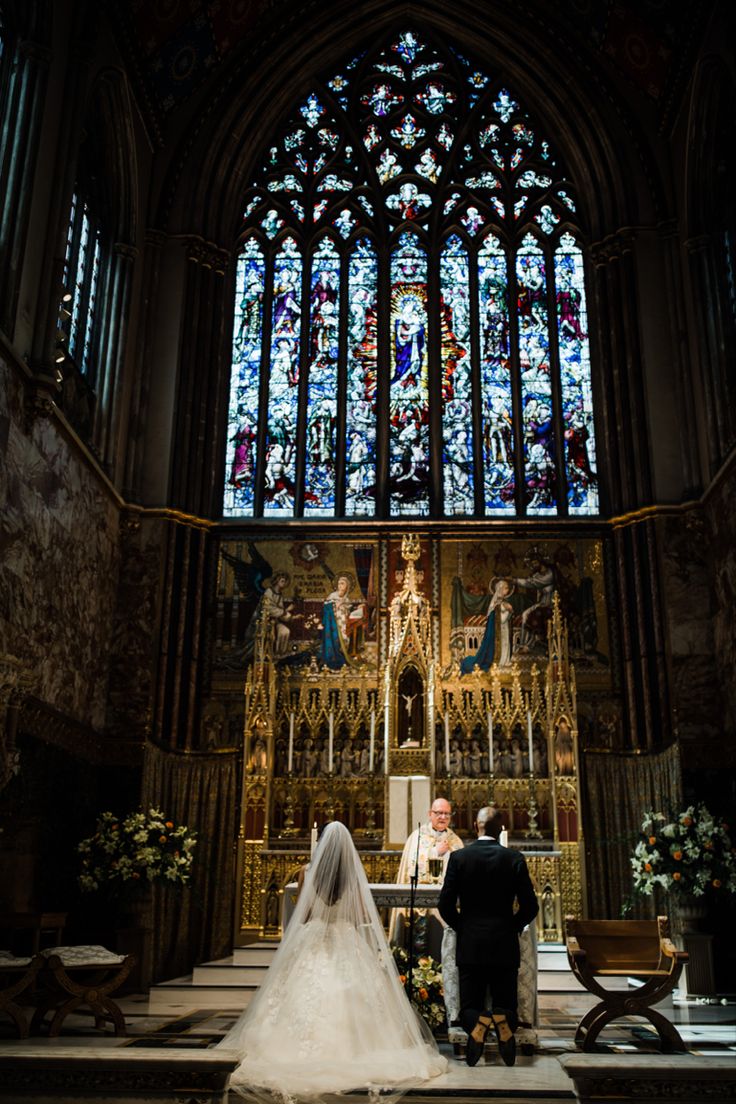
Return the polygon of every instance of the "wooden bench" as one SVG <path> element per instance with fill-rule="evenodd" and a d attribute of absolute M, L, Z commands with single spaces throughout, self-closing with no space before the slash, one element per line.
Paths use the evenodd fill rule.
<path fill-rule="evenodd" d="M 687 953 L 677 950 L 669 938 L 668 917 L 658 917 L 656 921 L 620 920 L 578 920 L 568 915 L 566 919 L 566 943 L 569 962 L 575 976 L 586 989 L 600 998 L 601 1002 L 585 1014 L 576 1030 L 575 1043 L 585 1051 L 593 1050 L 596 1039 L 604 1026 L 613 1020 L 626 1016 L 643 1016 L 656 1028 L 663 1054 L 686 1049 L 678 1032 L 672 1023 L 651 1007 L 672 991 L 688 958 Z M 643 979 L 643 984 L 634 991 L 611 991 L 596 979 L 607 977 L 631 977 Z"/>

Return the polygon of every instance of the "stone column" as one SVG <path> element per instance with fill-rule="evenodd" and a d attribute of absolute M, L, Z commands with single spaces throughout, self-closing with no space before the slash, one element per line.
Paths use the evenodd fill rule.
<path fill-rule="evenodd" d="M 222 492 L 224 444 L 230 362 L 225 332 L 226 303 L 224 274 L 230 259 L 228 252 L 198 238 L 191 238 L 187 250 L 188 269 L 185 280 L 182 342 L 180 352 L 175 422 L 171 492 L 171 505 L 201 516 L 210 516 L 214 509 L 219 512 Z"/>
<path fill-rule="evenodd" d="M 100 373 L 94 384 L 97 397 L 97 413 L 94 430 L 94 444 L 108 474 L 112 473 L 116 451 L 116 435 L 115 431 L 120 405 L 118 393 L 122 378 L 129 321 L 130 294 L 134 262 L 138 251 L 129 245 L 117 243 L 113 246 L 109 272 L 105 327 L 99 346 L 98 369 Z"/>
<path fill-rule="evenodd" d="M 0 228 L 0 254 L 4 259 L 0 271 L 0 325 L 12 339 L 15 327 L 18 287 L 26 238 L 33 181 L 36 167 L 44 98 L 50 58 L 49 49 L 29 41 L 19 43 L 9 84 L 6 117 L 9 124 L 0 149 L 0 193 L 4 198 Z"/>
<path fill-rule="evenodd" d="M 595 336 L 600 366 L 600 391 L 606 401 L 599 403 L 604 459 L 604 483 L 608 484 L 608 503 L 611 514 L 622 515 L 614 526 L 612 546 L 613 605 L 619 612 L 620 635 L 619 646 L 624 695 L 624 731 L 628 748 L 656 749 L 669 741 L 671 726 L 658 560 L 658 545 L 655 519 L 641 510 L 652 505 L 648 428 L 639 333 L 638 302 L 633 233 L 626 230 L 608 238 L 593 249 L 594 274 L 593 293 L 596 301 L 598 330 Z"/>

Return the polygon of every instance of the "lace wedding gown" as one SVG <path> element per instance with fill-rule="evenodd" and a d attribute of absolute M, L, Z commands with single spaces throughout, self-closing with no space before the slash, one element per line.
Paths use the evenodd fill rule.
<path fill-rule="evenodd" d="M 324 1094 L 365 1088 L 383 1091 L 410 1087 L 439 1074 L 448 1067 L 428 1029 L 407 1000 L 370 893 L 360 860 L 344 825 L 333 823 L 323 833 L 293 916 L 264 983 L 248 1009 L 219 1045 L 237 1050 L 243 1057 L 231 1080 L 231 1088 L 245 1095 L 263 1088 L 290 1100 L 313 1100 Z"/>

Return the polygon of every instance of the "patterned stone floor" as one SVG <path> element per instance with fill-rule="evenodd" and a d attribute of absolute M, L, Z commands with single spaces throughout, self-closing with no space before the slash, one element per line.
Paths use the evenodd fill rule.
<path fill-rule="evenodd" d="M 177 1048 L 206 1049 L 217 1044 L 238 1016 L 236 1012 L 194 1008 L 179 1016 L 149 1014 L 147 995 L 132 995 L 119 1000 L 129 1029 L 126 1037 L 116 1037 L 110 1031 L 97 1031 L 90 1015 L 72 1014 L 66 1019 L 60 1038 L 53 1040 L 54 1045 L 78 1045 L 85 1040 L 97 1047 L 113 1046 L 140 1049 Z M 736 1057 L 736 996 L 713 1003 L 690 1000 L 663 1002 L 658 1008 L 676 1024 L 686 1046 L 691 1053 L 707 1056 Z M 542 993 L 540 997 L 539 1047 L 527 1061 L 532 1064 L 540 1056 L 556 1056 L 574 1051 L 573 1035 L 578 1022 L 595 1000 L 584 993 Z M 598 1053 L 658 1053 L 657 1036 L 642 1019 L 628 1018 L 610 1025 L 602 1032 Z M 17 1043 L 9 1023 L 2 1018 L 0 1022 L 0 1048 L 7 1044 Z M 25 1041 L 24 1045 L 43 1047 L 51 1041 L 42 1036 Z M 453 1062 L 466 1068 L 463 1060 L 453 1056 L 451 1047 L 445 1043 L 443 1049 Z M 488 1063 L 498 1063 L 495 1047 L 490 1045 L 486 1058 Z"/>

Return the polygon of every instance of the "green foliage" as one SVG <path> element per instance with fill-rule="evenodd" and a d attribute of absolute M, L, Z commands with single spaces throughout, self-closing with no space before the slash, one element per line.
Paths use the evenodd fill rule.
<path fill-rule="evenodd" d="M 168 884 L 183 885 L 189 881 L 196 838 L 195 833 L 185 826 L 175 824 L 160 810 L 152 808 L 145 812 L 135 812 L 122 820 L 110 812 L 103 812 L 98 819 L 95 835 L 79 843 L 78 850 L 81 856 L 81 872 L 78 877 L 78 882 L 83 891 L 91 892 L 104 887 L 114 890 L 125 889 L 158 881 Z"/>
<path fill-rule="evenodd" d="M 736 851 L 732 844 L 727 823 L 714 819 L 703 803 L 691 806 L 670 820 L 662 813 L 649 811 L 645 815 L 631 861 L 635 892 L 650 896 L 659 885 L 666 893 L 691 898 L 736 894 Z"/>

